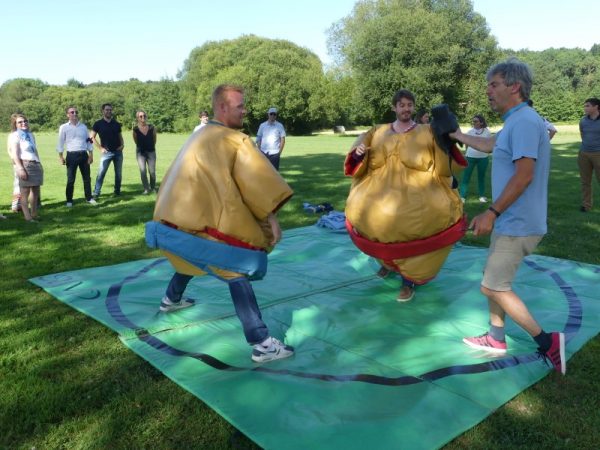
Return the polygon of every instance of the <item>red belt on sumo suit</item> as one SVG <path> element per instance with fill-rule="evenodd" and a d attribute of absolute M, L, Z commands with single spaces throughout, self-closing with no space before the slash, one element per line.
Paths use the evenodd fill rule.
<path fill-rule="evenodd" d="M 428 253 L 453 244 L 461 239 L 464 235 L 468 228 L 466 213 L 453 225 L 439 233 L 423 239 L 419 239 L 407 242 L 384 243 L 371 241 L 360 235 L 348 220 L 346 220 L 346 227 L 353 242 L 362 252 L 370 256 L 386 261 L 392 261 L 396 259 L 412 257 Z"/>

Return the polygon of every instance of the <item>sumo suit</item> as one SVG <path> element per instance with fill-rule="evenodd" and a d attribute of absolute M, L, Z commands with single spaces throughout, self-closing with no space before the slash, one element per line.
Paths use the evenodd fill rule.
<path fill-rule="evenodd" d="M 177 281 L 179 298 L 192 276 L 212 275 L 228 283 L 236 312 L 243 326 L 246 339 L 251 345 L 262 342 L 269 334 L 263 321 L 249 279 L 260 279 L 266 274 L 267 254 L 271 249 L 273 234 L 266 216 L 277 211 L 293 194 L 291 189 L 247 135 L 227 127 L 216 121 L 212 121 L 188 139 L 165 175 L 158 194 L 153 220 L 146 225 L 146 240 L 151 247 L 160 248 L 177 271 L 170 285 Z"/>
<path fill-rule="evenodd" d="M 375 126 L 358 138 L 353 149 L 362 142 L 368 148 L 362 159 L 352 150 L 345 159 L 345 174 L 353 178 L 346 206 L 347 228 L 354 243 L 361 251 L 376 258 L 382 265 L 400 274 L 404 279 L 420 286 L 436 276 L 449 253 L 453 244 L 463 236 L 466 230 L 466 219 L 463 214 L 463 205 L 457 191 L 453 186 L 453 171 L 463 169 L 467 163 L 456 146 L 449 146 L 445 152 L 437 143 L 431 125 L 417 125 L 403 134 L 394 132 L 390 124 Z"/>

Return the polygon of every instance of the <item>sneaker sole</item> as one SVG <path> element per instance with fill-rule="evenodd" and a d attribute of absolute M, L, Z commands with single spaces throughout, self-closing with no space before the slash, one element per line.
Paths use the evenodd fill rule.
<path fill-rule="evenodd" d="M 252 361 L 253 361 L 257 363 L 261 363 L 268 362 L 280 359 L 284 359 L 290 357 L 294 355 L 294 354 L 293 350 L 292 352 L 288 352 L 275 354 L 266 354 L 259 356 L 255 356 L 253 353 L 251 357 Z"/>
<path fill-rule="evenodd" d="M 159 308 L 160 311 L 166 313 L 172 312 L 194 306 L 195 302 L 188 301 L 184 304 L 178 305 L 168 305 L 162 306 L 165 305 L 161 303 L 161 305 Z"/>
<path fill-rule="evenodd" d="M 465 338 L 463 338 L 462 342 L 468 346 L 472 348 L 496 354 L 503 354 L 507 353 L 507 349 L 500 349 L 488 346 L 484 346 L 472 343 Z"/>
<path fill-rule="evenodd" d="M 415 291 L 413 291 L 411 295 L 409 297 L 405 298 L 398 297 L 396 298 L 397 302 L 401 303 L 405 303 L 410 301 L 414 299 L 415 295 Z"/>

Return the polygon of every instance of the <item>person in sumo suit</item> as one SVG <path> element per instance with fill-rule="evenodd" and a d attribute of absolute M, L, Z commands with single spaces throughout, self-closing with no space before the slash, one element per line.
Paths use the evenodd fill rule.
<path fill-rule="evenodd" d="M 227 283 L 236 313 L 242 325 L 247 342 L 252 346 L 251 359 L 256 362 L 265 362 L 293 356 L 294 348 L 271 336 L 262 318 L 250 280 L 262 278 L 266 273 L 268 252 L 280 241 L 282 234 L 275 212 L 293 196 L 292 190 L 248 136 L 239 131 L 246 113 L 243 88 L 233 85 L 220 85 L 213 91 L 212 100 L 214 118 L 189 138 L 166 173 L 159 191 L 152 221 L 146 224 L 146 240 L 149 246 L 161 249 L 175 268 L 176 272 L 170 282 L 160 305 L 160 310 L 166 313 L 193 306 L 195 302 L 182 296 L 192 276 L 211 275 Z"/>
<path fill-rule="evenodd" d="M 459 125 L 445 103 L 432 108 L 432 124 L 417 124 L 412 119 L 415 106 L 415 97 L 410 91 L 403 89 L 396 92 L 392 100 L 392 108 L 396 116 L 395 122 L 375 126 L 358 138 L 345 159 L 345 174 L 353 178 L 346 206 L 347 229 L 355 245 L 363 252 L 376 258 L 382 266 L 377 275 L 384 277 L 393 271 L 402 277 L 402 286 L 397 297 L 398 302 L 410 301 L 415 296 L 415 285 L 425 284 L 436 276 L 455 242 L 461 239 L 466 230 L 466 219 L 453 174 L 467 166 L 467 162 L 448 136 Z"/>

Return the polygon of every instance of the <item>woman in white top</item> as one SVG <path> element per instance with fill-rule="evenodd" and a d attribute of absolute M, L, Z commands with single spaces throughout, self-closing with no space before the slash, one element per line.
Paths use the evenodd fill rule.
<path fill-rule="evenodd" d="M 37 149 L 35 139 L 29 128 L 28 120 L 23 114 L 13 114 L 11 117 L 11 127 L 12 131 L 8 138 L 8 151 L 14 166 L 15 172 L 19 179 L 21 208 L 23 212 L 25 220 L 34 222 L 37 217 L 38 202 L 40 195 L 40 187 L 43 183 L 43 170 Z"/>
<path fill-rule="evenodd" d="M 488 160 L 489 153 L 485 153 L 477 150 L 471 147 L 467 147 L 466 154 L 466 158 L 468 162 L 468 167 L 464 170 L 462 179 L 459 188 L 461 199 L 464 203 L 466 198 L 472 173 L 475 168 L 477 168 L 479 202 L 484 203 L 488 201 L 485 195 L 485 179 L 489 158 Z M 468 131 L 468 135 L 487 137 L 492 136 L 482 115 L 475 115 L 472 120 L 473 128 Z"/>

